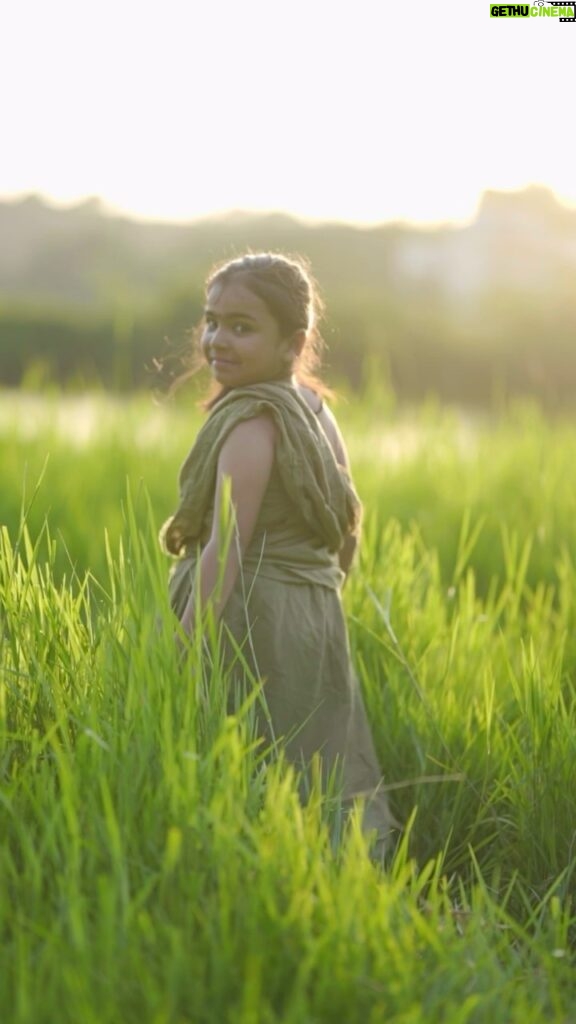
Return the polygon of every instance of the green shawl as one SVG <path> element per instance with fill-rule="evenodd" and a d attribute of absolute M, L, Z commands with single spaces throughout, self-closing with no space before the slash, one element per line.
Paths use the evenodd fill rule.
<path fill-rule="evenodd" d="M 162 544 L 170 554 L 178 555 L 201 536 L 207 511 L 214 499 L 219 453 L 224 442 L 237 423 L 268 413 L 278 429 L 275 456 L 280 478 L 289 497 L 299 510 L 312 534 L 321 538 L 331 552 L 339 551 L 347 533 L 357 532 L 360 523 L 361 505 L 345 468 L 338 465 L 332 448 L 316 416 L 291 383 L 267 382 L 232 389 L 223 396 L 212 409 L 181 469 L 179 479 L 180 503 L 175 513 L 164 525 L 161 532 Z"/>

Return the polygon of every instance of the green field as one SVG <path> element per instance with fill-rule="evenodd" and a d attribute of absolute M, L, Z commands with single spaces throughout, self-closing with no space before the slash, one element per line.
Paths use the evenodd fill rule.
<path fill-rule="evenodd" d="M 472 420 L 430 405 L 408 415 L 377 401 L 337 406 L 366 513 L 359 561 L 344 591 L 353 657 L 361 681 L 392 806 L 405 831 L 386 871 L 372 864 L 355 819 L 343 833 L 337 807 L 316 792 L 302 808 L 291 770 L 279 759 L 264 758 L 252 740 L 250 706 L 234 719 L 224 715 L 226 680 L 212 636 L 213 672 L 202 676 L 197 650 L 185 672 L 178 665 L 165 589 L 167 564 L 155 541 L 158 528 L 175 506 L 177 471 L 200 421 L 192 402 L 159 407 L 146 400 L 77 399 L 0 394 L 1 497 L 0 604 L 0 1019 L 7 1024 L 229 1024 L 450 1024 L 570 1022 L 576 1020 L 575 936 L 576 798 L 576 424 L 546 421 L 533 407 L 518 405 L 497 421 Z"/>

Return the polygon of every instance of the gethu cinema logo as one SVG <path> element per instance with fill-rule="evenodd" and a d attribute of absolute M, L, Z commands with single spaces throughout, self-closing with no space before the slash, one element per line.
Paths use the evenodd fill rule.
<path fill-rule="evenodd" d="M 528 4 L 512 5 L 501 5 L 491 4 L 490 9 L 490 16 L 493 17 L 556 17 L 561 22 L 576 22 L 576 3 L 569 6 L 561 6 L 557 5 L 547 6 L 545 0 L 537 0 L 534 6 Z"/>

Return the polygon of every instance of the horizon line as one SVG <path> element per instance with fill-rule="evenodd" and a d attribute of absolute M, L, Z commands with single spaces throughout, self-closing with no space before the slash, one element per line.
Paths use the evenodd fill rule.
<path fill-rule="evenodd" d="M 568 212 L 576 212 L 576 203 L 562 197 L 550 186 L 541 182 L 531 182 L 525 185 L 507 188 L 486 186 L 478 194 L 474 208 L 468 216 L 436 218 L 423 220 L 400 215 L 386 219 L 362 219 L 332 216 L 315 216 L 299 213 L 291 209 L 276 208 L 232 207 L 195 214 L 172 217 L 127 209 L 97 194 L 89 193 L 63 200 L 41 191 L 25 189 L 0 193 L 0 204 L 17 205 L 32 201 L 49 208 L 63 212 L 69 212 L 92 206 L 103 216 L 147 224 L 184 227 L 199 223 L 245 218 L 250 219 L 279 217 L 298 222 L 305 226 L 339 225 L 367 230 L 383 227 L 402 226 L 425 230 L 471 225 L 477 217 L 485 197 L 491 194 L 515 196 L 529 192 L 547 194 L 560 206 Z"/>

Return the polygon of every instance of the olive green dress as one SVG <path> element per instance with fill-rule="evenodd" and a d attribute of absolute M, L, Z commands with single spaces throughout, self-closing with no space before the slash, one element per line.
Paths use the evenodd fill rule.
<path fill-rule="evenodd" d="M 267 741 L 282 741 L 288 758 L 304 770 L 315 754 L 320 754 L 324 781 L 336 774 L 344 802 L 349 804 L 358 796 L 365 797 L 364 829 L 377 831 L 376 849 L 383 854 L 394 820 L 390 812 L 359 686 L 352 666 L 340 592 L 344 577 L 336 554 L 311 526 L 304 491 L 298 503 L 285 484 L 286 474 L 281 472 L 284 453 L 280 445 L 251 542 L 245 553 L 240 574 L 222 615 L 225 631 L 229 630 L 255 677 L 263 682 L 266 711 L 258 711 L 258 730 Z M 176 616 L 181 617 L 194 584 L 194 575 L 199 553 L 211 532 L 213 499 L 205 506 L 199 535 L 184 547 L 184 552 L 171 571 L 169 584 L 171 604 Z M 325 436 L 319 425 L 323 457 L 335 459 L 324 451 Z M 309 409 L 303 414 L 310 427 L 313 414 Z"/>

